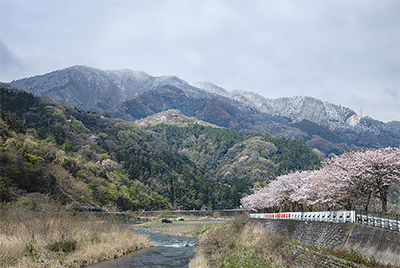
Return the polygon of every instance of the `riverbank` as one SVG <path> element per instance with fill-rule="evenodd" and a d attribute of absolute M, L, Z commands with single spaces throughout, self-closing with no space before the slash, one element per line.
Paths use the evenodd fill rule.
<path fill-rule="evenodd" d="M 201 237 L 198 245 L 195 251 L 196 257 L 192 259 L 189 265 L 190 268 L 227 267 L 287 267 L 287 260 L 292 258 L 292 256 L 288 256 L 286 251 L 281 249 L 284 248 L 286 237 L 275 235 L 263 229 L 248 221 L 247 216 L 234 219 L 225 225 L 218 226 L 205 232 Z"/>
<path fill-rule="evenodd" d="M 62 207 L 49 203 L 34 207 L 18 204 L 0 205 L 0 267 L 82 267 L 98 262 L 120 257 L 130 252 L 140 249 L 155 246 L 146 236 L 137 234 L 130 230 L 116 225 L 113 221 L 100 219 L 92 214 L 83 214 L 66 212 Z"/>
<path fill-rule="evenodd" d="M 151 232 L 158 233 L 162 233 L 177 236 L 196 237 L 198 238 L 202 234 L 208 230 L 216 226 L 224 224 L 231 219 L 227 217 L 221 218 L 197 217 L 199 218 L 187 218 L 182 221 L 178 221 L 172 220 L 172 223 L 162 223 L 160 218 L 153 218 L 152 221 L 139 224 L 131 225 L 130 228 L 135 229 Z"/>

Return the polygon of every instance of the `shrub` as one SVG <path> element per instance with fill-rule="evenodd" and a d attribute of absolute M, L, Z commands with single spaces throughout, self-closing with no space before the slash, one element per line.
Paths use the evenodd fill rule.
<path fill-rule="evenodd" d="M 56 242 L 55 242 L 49 245 L 48 246 L 49 250 L 50 250 L 53 252 L 59 252 L 61 251 L 65 253 L 70 253 L 75 251 L 77 247 L 77 241 L 72 239 L 69 240 Z"/>

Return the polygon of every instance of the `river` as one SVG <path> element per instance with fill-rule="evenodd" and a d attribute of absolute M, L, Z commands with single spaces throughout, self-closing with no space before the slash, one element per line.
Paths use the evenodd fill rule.
<path fill-rule="evenodd" d="M 198 240 L 198 238 L 173 236 L 167 234 L 150 232 L 139 230 L 134 230 L 134 232 L 146 235 L 157 245 L 152 248 L 148 248 L 136 251 L 119 258 L 99 263 L 89 266 L 91 268 L 140 268 L 168 268 L 177 267 L 181 268 L 188 267 L 189 262 L 194 256 L 194 247 Z"/>

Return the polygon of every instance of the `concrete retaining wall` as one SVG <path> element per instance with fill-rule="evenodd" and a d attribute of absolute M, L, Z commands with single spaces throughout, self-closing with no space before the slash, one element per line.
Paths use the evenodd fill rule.
<path fill-rule="evenodd" d="M 254 219 L 254 221 L 260 224 L 265 228 L 275 233 L 285 232 L 286 231 L 295 239 L 300 243 L 321 246 L 326 246 L 352 248 L 363 255 L 372 256 L 377 260 L 386 264 L 390 263 L 396 265 L 400 265 L 400 232 L 388 230 L 376 227 L 366 225 L 350 223 L 316 222 L 312 222 L 292 220 Z"/>
<path fill-rule="evenodd" d="M 384 263 L 389 263 L 393 264 L 400 265 L 400 232 L 396 231 L 392 231 L 376 227 L 365 225 L 360 224 L 356 224 L 352 230 L 346 242 L 345 246 L 348 248 L 352 248 L 368 256 L 371 255 L 376 259 Z"/>

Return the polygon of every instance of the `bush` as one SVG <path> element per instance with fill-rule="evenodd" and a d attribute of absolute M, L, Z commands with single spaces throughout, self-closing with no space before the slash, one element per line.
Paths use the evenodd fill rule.
<path fill-rule="evenodd" d="M 69 253 L 74 252 L 77 248 L 77 241 L 70 239 L 71 240 L 55 242 L 51 244 L 48 246 L 49 250 L 53 251 L 54 252 L 59 252 L 61 251 L 65 253 Z"/>

